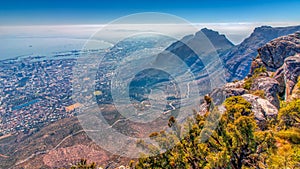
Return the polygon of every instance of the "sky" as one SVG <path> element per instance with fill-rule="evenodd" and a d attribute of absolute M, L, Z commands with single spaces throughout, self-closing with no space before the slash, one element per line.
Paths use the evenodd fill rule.
<path fill-rule="evenodd" d="M 300 10 L 300 0 L 289 0 L 284 1 L 280 0 L 226 0 L 222 1 L 218 0 L 151 0 L 121 0 L 82 0 L 78 1 L 54 0 L 27 0 L 23 1 L 17 0 L 0 0 L 0 25 L 46 25 L 69 24 L 103 24 L 120 17 L 134 13 L 143 12 L 158 12 L 169 13 L 184 18 L 193 23 L 208 23 L 247 22 L 293 22 L 300 21 L 299 8 Z"/>
<path fill-rule="evenodd" d="M 47 55 L 54 52 L 80 49 L 91 36 L 104 26 L 125 16 L 137 13 L 154 12 L 172 14 L 164 19 L 160 17 L 153 17 L 155 23 L 161 19 L 162 23 L 169 22 L 169 18 L 178 17 L 184 19 L 187 23 L 195 25 L 198 30 L 205 27 L 212 29 L 226 35 L 227 38 L 235 44 L 239 44 L 247 37 L 251 34 L 255 27 L 266 25 L 275 26 L 273 27 L 281 26 L 300 25 L 300 17 L 299 13 L 300 5 L 300 0 L 294 0 L 287 1 L 277 0 L 226 0 L 222 1 L 218 0 L 151 0 L 89 0 L 72 1 L 62 0 L 0 0 L 0 60 L 6 58 L 25 55 Z M 135 31 L 123 26 L 118 26 L 115 28 L 110 26 L 109 38 L 130 32 Z M 166 28 L 167 32 L 179 32 L 184 36 L 192 32 L 186 32 L 179 27 L 170 26 Z M 136 23 L 150 22 L 145 17 L 137 18 L 133 17 Z"/>

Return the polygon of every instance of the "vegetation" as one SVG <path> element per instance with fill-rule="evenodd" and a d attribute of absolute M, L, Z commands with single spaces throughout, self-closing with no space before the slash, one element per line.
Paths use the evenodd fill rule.
<path fill-rule="evenodd" d="M 86 159 L 81 159 L 78 163 L 71 167 L 70 169 L 98 169 L 98 168 L 94 162 L 93 162 L 90 164 L 88 164 Z"/>
<path fill-rule="evenodd" d="M 195 113 L 194 121 L 190 121 L 186 126 L 180 126 L 172 118 L 170 127 L 177 126 L 175 130 L 171 133 L 166 134 L 165 132 L 156 133 L 155 136 L 150 138 L 154 139 L 161 147 L 159 148 L 168 148 L 173 142 L 177 142 L 177 144 L 167 152 L 150 157 L 143 157 L 139 159 L 135 167 L 136 169 L 143 168 L 191 168 L 195 169 L 200 168 L 231 168 L 235 169 L 242 168 L 250 168 L 258 166 L 266 167 L 267 158 L 270 152 L 276 149 L 275 144 L 276 140 L 274 139 L 272 131 L 259 131 L 255 121 L 254 116 L 250 109 L 251 105 L 246 100 L 239 96 L 228 98 L 225 102 L 225 106 L 227 110 L 221 117 L 220 114 L 214 114 L 211 118 L 219 118 L 220 121 L 215 130 L 210 130 L 210 128 L 204 127 L 209 116 L 209 112 L 203 116 Z M 180 132 L 183 128 L 188 129 L 188 133 L 184 138 L 180 138 Z M 208 120 L 213 124 L 208 124 L 208 126 L 214 125 L 215 120 Z M 217 111 L 213 111 L 212 113 L 217 113 Z M 153 146 L 151 150 L 155 150 Z"/>
<path fill-rule="evenodd" d="M 184 169 L 198 169 L 202 168 L 207 169 L 219 169 L 223 168 L 230 169 L 264 168 L 277 169 L 279 168 L 292 169 L 300 168 L 300 99 L 289 102 L 283 103 L 278 115 L 277 119 L 273 119 L 273 123 L 271 123 L 266 130 L 262 131 L 258 128 L 252 112 L 250 103 L 240 96 L 235 96 L 226 99 L 224 103 L 226 110 L 222 115 L 216 108 L 202 115 L 195 112 L 193 118 L 189 119 L 187 123 L 183 125 L 179 125 L 174 117 L 171 117 L 168 122 L 171 132 L 162 131 L 151 133 L 150 138 L 158 143 L 158 147 L 151 145 L 147 145 L 142 139 L 138 143 L 139 146 L 148 150 L 154 156 L 147 156 L 143 155 L 136 161 L 130 161 L 129 167 L 137 169 L 157 168 Z M 206 103 L 211 103 L 211 97 L 205 97 Z M 86 165 L 86 160 L 84 164 L 80 163 L 77 168 Z M 163 153 L 159 150 L 168 150 Z"/>
<path fill-rule="evenodd" d="M 300 99 L 296 100 L 294 100 L 290 102 L 287 104 L 283 104 L 278 114 L 279 120 L 279 126 L 284 129 L 290 129 L 294 127 L 299 127 L 300 125 Z"/>
<path fill-rule="evenodd" d="M 265 99 L 265 92 L 262 90 L 254 90 L 256 91 L 252 91 L 251 94 L 258 96 L 264 99 Z"/>
<path fill-rule="evenodd" d="M 262 73 L 266 73 L 267 71 L 266 67 L 262 66 L 260 67 L 255 69 L 251 77 L 248 77 L 246 80 L 245 78 L 244 89 L 249 90 L 250 90 L 253 82 L 255 78 L 259 77 Z"/>

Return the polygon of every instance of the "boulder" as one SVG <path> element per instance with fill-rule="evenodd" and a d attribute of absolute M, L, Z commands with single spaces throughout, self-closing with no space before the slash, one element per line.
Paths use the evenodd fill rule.
<path fill-rule="evenodd" d="M 267 119 L 273 118 L 277 118 L 276 117 L 278 113 L 278 109 L 272 104 L 267 100 L 251 94 L 246 94 L 242 95 L 242 97 L 252 104 L 252 111 L 254 114 L 255 118 L 257 121 L 258 125 L 262 130 L 266 129 L 267 125 Z"/>
<path fill-rule="evenodd" d="M 223 87 L 214 89 L 210 94 L 210 97 L 212 97 L 214 101 L 214 103 L 219 105 L 222 104 L 225 99 L 226 98 L 234 96 L 240 96 L 244 94 L 247 94 L 248 92 L 247 90 L 243 88 L 244 84 L 244 80 L 240 81 L 228 83 L 225 85 Z"/>
<path fill-rule="evenodd" d="M 252 84 L 251 90 L 255 91 L 256 90 L 260 90 L 264 91 L 265 97 L 267 100 L 277 108 L 281 107 L 280 106 L 280 102 L 278 96 L 278 94 L 280 91 L 279 83 L 274 79 L 269 77 L 259 77 L 255 79 L 254 80 Z"/>

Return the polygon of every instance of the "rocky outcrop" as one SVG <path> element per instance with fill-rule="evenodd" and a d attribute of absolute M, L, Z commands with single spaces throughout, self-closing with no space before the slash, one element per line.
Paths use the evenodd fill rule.
<path fill-rule="evenodd" d="M 244 80 L 228 83 L 221 88 L 216 89 L 210 94 L 213 99 L 223 96 L 226 97 L 237 96 L 241 96 L 251 103 L 254 114 L 258 124 L 261 129 L 263 129 L 267 126 L 267 119 L 276 117 L 280 106 L 279 96 L 285 96 L 289 99 L 300 98 L 300 85 L 296 84 L 300 74 L 300 32 L 296 32 L 296 33 L 274 39 L 260 48 L 258 57 L 253 60 L 251 64 L 251 70 L 247 78 Z M 261 29 L 271 29 L 268 26 Z M 261 68 L 263 65 L 266 69 Z"/>
<path fill-rule="evenodd" d="M 251 103 L 252 108 L 250 109 L 253 111 L 255 118 L 257 121 L 258 125 L 261 129 L 265 129 L 267 126 L 267 119 L 273 118 L 277 116 L 278 112 L 278 109 L 272 104 L 267 100 L 251 94 L 245 94 L 241 96 Z"/>
<path fill-rule="evenodd" d="M 274 78 L 279 84 L 279 89 L 278 93 L 285 98 L 288 99 L 291 94 L 294 87 L 297 81 L 297 79 L 300 74 L 300 32 L 296 32 L 296 33 L 274 39 L 262 47 L 258 49 L 259 54 L 257 58 L 252 62 L 250 74 L 253 74 L 255 69 L 262 66 L 266 67 L 270 74 L 273 74 Z M 271 73 L 270 72 L 275 72 Z"/>
<path fill-rule="evenodd" d="M 231 48 L 228 52 L 224 53 L 220 56 L 224 62 L 227 70 L 228 81 L 231 81 L 235 79 L 241 80 L 242 79 L 249 73 L 251 63 L 258 53 L 257 50 L 260 47 L 264 45 L 271 40 L 278 37 L 294 33 L 295 32 L 300 30 L 300 26 L 283 27 L 279 27 L 275 28 L 268 26 L 263 26 L 261 27 L 255 28 L 254 32 L 240 44 Z"/>
<path fill-rule="evenodd" d="M 286 59 L 284 65 L 283 64 L 284 72 L 285 81 L 286 91 L 286 97 L 289 98 L 289 97 L 292 93 L 292 91 L 294 87 L 297 82 L 298 77 L 300 74 L 300 56 L 298 53 L 296 56 L 290 57 Z"/>

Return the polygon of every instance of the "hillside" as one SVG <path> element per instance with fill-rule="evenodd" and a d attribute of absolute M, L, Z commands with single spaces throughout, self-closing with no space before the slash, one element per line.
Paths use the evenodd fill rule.
<path fill-rule="evenodd" d="M 81 158 L 85 158 L 98 163 L 98 164 L 116 166 L 116 163 L 124 161 L 125 159 L 113 155 L 104 150 L 98 145 L 95 144 L 83 131 L 77 118 L 69 118 L 60 120 L 45 127 L 38 131 L 27 134 L 21 134 L 0 139 L 0 161 L 0 168 L 10 168 L 19 169 L 23 168 L 27 169 L 51 168 L 70 167 L 71 164 L 78 162 Z"/>

